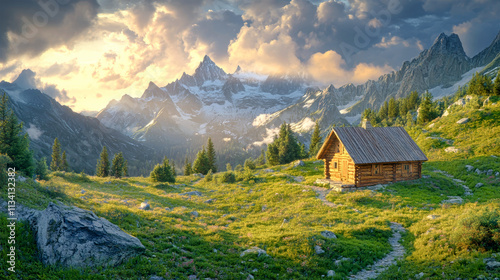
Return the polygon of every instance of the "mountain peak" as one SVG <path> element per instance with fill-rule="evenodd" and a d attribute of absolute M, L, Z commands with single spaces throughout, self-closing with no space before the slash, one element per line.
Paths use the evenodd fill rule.
<path fill-rule="evenodd" d="M 215 64 L 210 58 L 208 55 L 205 55 L 203 59 L 203 62 L 201 63 L 206 63 Z"/>
<path fill-rule="evenodd" d="M 195 71 L 195 73 L 193 76 L 196 82 L 196 85 L 201 86 L 204 82 L 205 81 L 210 80 L 212 81 L 217 80 L 221 80 L 225 78 L 227 74 L 225 73 L 223 69 L 222 69 L 213 62 L 208 55 L 205 55 L 203 60 Z"/>
<path fill-rule="evenodd" d="M 241 67 L 239 66 L 241 65 L 238 65 L 235 71 L 234 72 L 234 73 L 238 73 L 242 71 Z"/>
<path fill-rule="evenodd" d="M 36 87 L 36 78 L 35 80 L 36 73 L 29 69 L 24 69 L 13 83 L 23 89 L 35 89 Z"/>
<path fill-rule="evenodd" d="M 436 53 L 440 54 L 445 53 L 451 53 L 456 54 L 462 56 L 466 56 L 465 52 L 462 45 L 461 41 L 458 35 L 454 33 L 453 33 L 448 36 L 446 34 L 442 33 L 435 39 L 435 40 L 433 44 L 429 50 L 432 53 Z"/>

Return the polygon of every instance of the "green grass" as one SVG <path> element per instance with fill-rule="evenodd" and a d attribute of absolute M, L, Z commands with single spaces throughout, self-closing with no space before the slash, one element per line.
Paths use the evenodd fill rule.
<path fill-rule="evenodd" d="M 146 253 L 114 268 L 68 269 L 42 265 L 38 260 L 33 235 L 26 224 L 18 224 L 18 261 L 15 275 L 6 271 L 7 231 L 0 231 L 2 279 L 148 279 L 152 274 L 169 279 L 186 279 L 190 275 L 196 275 L 200 279 L 246 279 L 250 273 L 257 279 L 322 279 L 330 269 L 336 272 L 334 279 L 344 279 L 382 258 L 391 250 L 388 240 L 392 233 L 389 227 L 389 222 L 400 222 L 407 230 L 402 240 L 407 252 L 403 260 L 382 274 L 379 279 L 415 279 L 416 274 L 424 272 L 424 279 L 437 279 L 474 278 L 481 274 L 490 279 L 500 276 L 500 271 L 487 271 L 482 260 L 493 252 L 477 247 L 464 247 L 464 241 L 455 234 L 467 230 L 463 221 L 477 213 L 488 213 L 500 207 L 499 177 L 467 172 L 465 166 L 470 165 L 481 170 L 500 170 L 499 154 L 499 105 L 480 108 L 466 108 L 452 112 L 448 117 L 435 119 L 433 128 L 415 126 L 409 132 L 423 149 L 430 160 L 423 165 L 423 179 L 391 184 L 378 191 L 366 190 L 348 193 L 329 193 L 326 199 L 340 206 L 333 208 L 323 205 L 314 191 L 306 187 L 323 177 L 323 163 L 312 160 L 305 161 L 305 166 L 284 165 L 271 167 L 274 172 L 266 172 L 263 167 L 253 170 L 250 176 L 238 172 L 236 183 L 220 183 L 220 174 L 215 174 L 214 181 L 207 182 L 195 176 L 179 176 L 175 184 L 152 183 L 148 178 L 137 177 L 121 179 L 101 178 L 61 172 L 52 173 L 49 181 L 17 183 L 17 202 L 36 209 L 44 209 L 49 203 L 57 201 L 93 211 L 139 239 L 146 248 Z M 251 255 L 240 257 L 240 253 L 255 245 L 267 251 L 270 257 Z M 447 142 L 426 138 L 430 136 L 454 140 L 453 146 L 460 149 L 460 153 L 446 153 Z M 463 196 L 464 205 L 452 205 L 440 203 L 449 196 Z M 464 196 L 464 190 L 453 178 L 462 180 L 473 192 L 473 196 Z M 337 239 L 326 239 L 319 234 L 328 229 L 337 235 Z M 137 209 L 146 199 L 153 209 L 146 211 Z M 198 190 L 203 196 L 184 196 L 180 194 Z M 457 119 L 468 117 L 472 120 L 464 125 L 456 124 Z M 326 252 L 317 256 L 313 248 L 319 244 Z M 7 221 L 5 216 L 0 216 L 0 226 L 4 228 Z M 337 266 L 333 262 L 342 258 L 350 258 Z M 305 180 L 299 183 L 294 179 L 302 175 Z M 428 215 L 436 215 L 437 219 L 427 219 Z M 476 183 L 484 183 L 483 187 L 475 188 Z M 436 171 L 446 171 L 452 178 Z M 3 191 L 0 195 L 5 201 L 7 195 Z M 196 210 L 200 215 L 196 218 L 192 214 Z M 215 200 L 211 203 L 203 203 L 210 198 Z"/>

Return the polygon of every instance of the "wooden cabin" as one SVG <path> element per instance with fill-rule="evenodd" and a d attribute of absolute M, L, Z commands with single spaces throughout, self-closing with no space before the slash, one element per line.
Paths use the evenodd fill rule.
<path fill-rule="evenodd" d="M 364 120 L 361 127 L 335 127 L 328 136 L 317 155 L 317 159 L 323 159 L 325 163 L 325 178 L 334 183 L 360 187 L 421 178 L 422 162 L 428 160 L 426 156 L 402 127 L 372 127 L 369 121 Z"/>

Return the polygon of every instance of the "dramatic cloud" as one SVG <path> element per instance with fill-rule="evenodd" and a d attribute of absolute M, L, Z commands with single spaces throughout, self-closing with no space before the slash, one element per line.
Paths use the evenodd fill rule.
<path fill-rule="evenodd" d="M 42 53 L 49 48 L 65 45 L 71 47 L 75 39 L 84 31 L 89 28 L 97 13 L 98 3 L 94 0 L 45 0 L 41 1 L 33 0 L 25 0 L 23 1 L 4 1 L 0 10 L 0 62 L 4 62 L 10 57 L 26 54 L 33 57 Z"/>
<path fill-rule="evenodd" d="M 25 67 L 38 73 L 35 84 L 62 102 L 70 103 L 76 101 L 71 96 L 77 97 L 80 108 L 95 109 L 103 108 L 111 98 L 119 98 L 124 94 L 139 96 L 150 81 L 162 86 L 179 77 L 183 72 L 192 73 L 206 53 L 229 73 L 239 64 L 244 71 L 252 71 L 261 74 L 304 72 L 320 82 L 340 86 L 347 83 L 361 83 L 400 68 L 404 60 L 410 60 L 430 45 L 440 33 L 456 33 L 460 36 L 467 54 L 471 57 L 487 46 L 499 31 L 500 1 L 493 0 L 226 0 L 24 0 L 4 2 L 0 14 L 0 78 L 10 80 Z"/>
<path fill-rule="evenodd" d="M 60 102 L 64 103 L 68 103 L 72 104 L 76 102 L 76 98 L 68 96 L 67 90 L 59 90 L 56 85 L 52 84 L 43 83 L 40 79 L 36 77 L 36 73 L 29 69 L 25 69 L 19 75 L 17 79 L 13 82 L 18 86 L 23 89 L 38 89 L 44 93 L 50 96 Z"/>

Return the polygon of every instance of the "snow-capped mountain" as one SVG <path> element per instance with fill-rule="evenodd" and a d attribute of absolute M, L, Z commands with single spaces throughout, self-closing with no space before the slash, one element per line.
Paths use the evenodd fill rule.
<path fill-rule="evenodd" d="M 298 76 L 293 77 L 285 76 L 265 76 L 243 72 L 240 67 L 232 74 L 228 74 L 215 63 L 206 55 L 192 76 L 183 72 L 181 78 L 163 87 L 159 87 L 151 82 L 140 98 L 133 98 L 127 95 L 123 96 L 120 101 L 113 101 L 96 116 L 106 125 L 116 129 L 154 148 L 159 148 L 168 145 L 186 145 L 186 139 L 201 138 L 208 135 L 216 140 L 225 141 L 237 141 L 243 144 L 250 144 L 263 136 L 254 130 L 254 119 L 261 115 L 272 114 L 296 103 L 303 95 L 309 85 L 306 78 Z"/>

